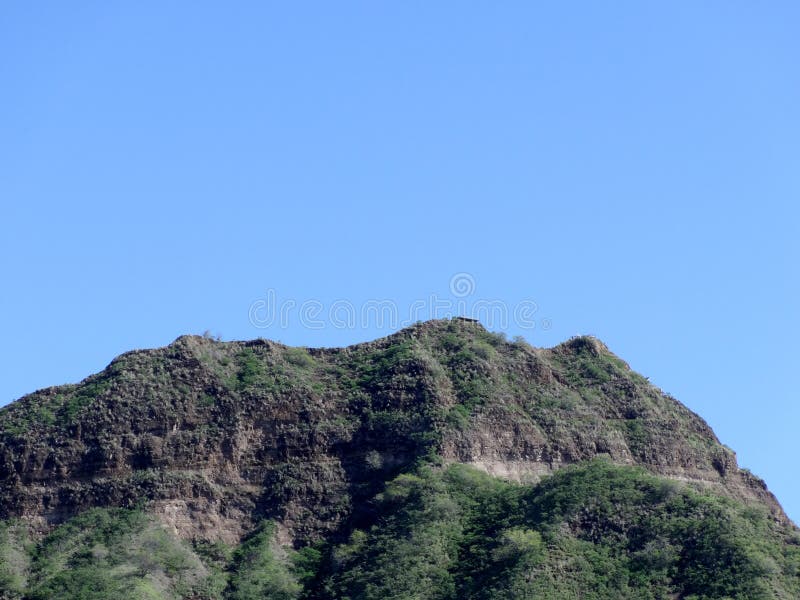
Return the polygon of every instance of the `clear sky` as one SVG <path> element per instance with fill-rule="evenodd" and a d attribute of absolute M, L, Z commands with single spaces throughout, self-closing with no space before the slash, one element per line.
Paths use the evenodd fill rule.
<path fill-rule="evenodd" d="M 764 478 L 795 520 L 800 520 L 800 481 L 797 477 L 800 215 L 800 5 L 796 2 L 499 2 L 238 2 L 4 2 L 0 10 L 0 314 L 2 326 L 0 405 L 40 387 L 81 380 L 127 349 L 165 345 L 181 334 L 210 330 L 226 339 L 266 337 L 300 345 L 342 345 L 387 334 L 398 324 L 361 319 L 343 329 L 339 309 L 390 299 L 404 316 L 420 301 L 499 302 L 538 308 L 529 319 L 490 324 L 543 347 L 577 334 L 594 333 L 638 370 L 707 419 L 743 465 Z M 266 304 L 291 306 L 318 306 L 270 324 Z"/>

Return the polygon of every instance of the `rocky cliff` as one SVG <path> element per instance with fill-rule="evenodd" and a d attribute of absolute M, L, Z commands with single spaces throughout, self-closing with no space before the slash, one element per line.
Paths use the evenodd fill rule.
<path fill-rule="evenodd" d="M 788 536 L 795 530 L 762 481 L 737 467 L 734 452 L 721 445 L 708 425 L 697 415 L 650 384 L 593 337 L 577 337 L 551 349 L 537 349 L 522 341 L 510 342 L 475 323 L 455 319 L 420 323 L 383 339 L 346 348 L 324 349 L 291 348 L 271 341 L 224 342 L 186 335 L 165 348 L 124 353 L 103 370 L 78 384 L 54 387 L 31 394 L 0 410 L 0 519 L 24 524 L 35 541 L 58 525 L 95 507 L 144 510 L 172 535 L 187 542 L 237 545 L 268 522 L 276 547 L 302 548 L 321 543 L 344 543 L 355 530 L 366 528 L 377 519 L 375 498 L 397 477 L 429 465 L 463 464 L 529 487 L 567 465 L 581 465 L 599 457 L 611 465 L 636 466 L 696 490 L 764 511 L 765 518 Z"/>

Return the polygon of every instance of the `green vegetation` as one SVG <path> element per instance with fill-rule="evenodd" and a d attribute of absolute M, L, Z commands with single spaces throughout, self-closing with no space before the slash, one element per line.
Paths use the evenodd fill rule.
<path fill-rule="evenodd" d="M 490 362 L 498 356 L 495 346 L 501 343 L 501 338 L 476 327 L 466 336 L 462 330 L 463 325 L 451 323 L 446 334 L 442 335 L 437 348 L 439 361 L 448 368 L 459 402 L 471 413 L 477 407 L 487 402 L 496 386 L 491 377 Z"/>
<path fill-rule="evenodd" d="M 22 598 L 27 585 L 27 580 L 30 569 L 32 545 L 29 539 L 27 528 L 20 522 L 0 523 L 0 598 L 6 598 L 11 599 Z"/>
<path fill-rule="evenodd" d="M 142 600 L 178 598 L 252 600 L 267 598 L 278 600 L 292 600 L 299 597 L 304 585 L 315 576 L 321 556 L 319 549 L 309 546 L 297 552 L 279 546 L 274 539 L 275 528 L 271 522 L 265 522 L 234 551 L 220 543 L 196 542 L 193 547 L 173 537 L 151 517 L 140 510 L 110 509 L 95 508 L 58 527 L 37 545 L 30 541 L 26 527 L 16 522 L 0 523 L 0 598 L 33 600 L 57 598 L 68 600 L 115 600 L 121 597 Z"/>
<path fill-rule="evenodd" d="M 462 404 L 456 404 L 448 410 L 446 418 L 446 423 L 448 426 L 460 431 L 464 431 L 468 428 L 470 420 L 470 409 L 466 406 Z"/>
<path fill-rule="evenodd" d="M 216 403 L 216 399 L 212 396 L 208 394 L 203 394 L 199 399 L 199 405 L 206 408 L 214 406 Z"/>
<path fill-rule="evenodd" d="M 191 549 L 171 536 L 142 511 L 97 508 L 90 510 L 59 527 L 42 541 L 33 553 L 30 581 L 25 597 L 33 599 L 67 598 L 94 599 L 100 600 L 118 597 L 123 594 L 132 599 L 181 598 L 208 591 L 210 572 Z"/>
<path fill-rule="evenodd" d="M 286 349 L 285 354 L 287 362 L 296 367 L 303 368 L 310 368 L 314 366 L 314 360 L 306 348 L 298 347 L 291 347 Z"/>
<path fill-rule="evenodd" d="M 331 572 L 319 596 L 330 598 L 435 598 L 514 599 L 521 598 L 664 599 L 676 597 L 704 600 L 723 598 L 795 598 L 800 590 L 800 552 L 796 540 L 787 545 L 775 542 L 782 536 L 767 515 L 732 501 L 693 491 L 676 483 L 653 476 L 637 468 L 616 466 L 598 459 L 582 466 L 564 469 L 534 488 L 506 483 L 457 464 L 441 472 L 428 468 L 396 478 L 376 500 L 379 518 L 370 529 L 353 531 L 348 542 L 332 549 L 329 567 Z"/>
<path fill-rule="evenodd" d="M 66 424 L 72 423 L 77 415 L 89 405 L 108 388 L 110 382 L 106 379 L 99 379 L 82 385 L 74 394 L 67 396 L 60 408 L 59 415 L 61 423 Z"/>
<path fill-rule="evenodd" d="M 133 599 L 170 598 L 313 600 L 346 598 L 367 600 L 388 598 L 407 599 L 609 599 L 664 600 L 677 597 L 695 600 L 796 598 L 800 590 L 800 537 L 776 524 L 765 510 L 695 490 L 634 467 L 622 467 L 599 459 L 564 469 L 531 487 L 502 481 L 464 465 L 438 466 L 426 463 L 391 480 L 371 503 L 372 522 L 351 530 L 345 542 L 324 542 L 295 551 L 277 544 L 273 522 L 266 521 L 233 552 L 221 544 L 197 543 L 192 547 L 174 538 L 141 510 L 92 509 L 57 528 L 34 548 L 27 538 L 26 528 L 10 522 L 0 526 L 0 598 L 110 599 L 123 594 Z"/>
<path fill-rule="evenodd" d="M 315 376 L 316 362 L 306 348 L 287 347 L 282 349 L 281 353 L 273 352 L 266 354 L 251 348 L 244 348 L 235 355 L 234 373 L 222 376 L 228 387 L 239 392 L 248 390 L 262 393 L 279 394 L 302 388 L 318 393 L 324 392 L 324 387 Z"/>
<path fill-rule="evenodd" d="M 384 350 L 366 357 L 361 357 L 352 365 L 361 373 L 357 384 L 368 389 L 378 389 L 390 382 L 398 372 L 402 372 L 404 367 L 415 359 L 414 348 L 411 341 L 405 340 L 392 345 Z"/>
<path fill-rule="evenodd" d="M 37 428 L 47 429 L 55 426 L 63 428 L 73 424 L 80 414 L 106 391 L 110 385 L 110 380 L 105 375 L 95 375 L 80 385 L 61 386 L 56 393 L 51 393 L 40 397 L 30 396 L 0 410 L 0 430 L 15 436 L 21 436 Z"/>
<path fill-rule="evenodd" d="M 277 555 L 282 549 L 274 542 L 275 529 L 272 523 L 266 522 L 239 547 L 234 554 L 229 598 L 236 600 L 253 600 L 264 598 L 279 600 L 292 600 L 298 597 L 302 588 L 294 574 L 290 570 L 288 559 L 281 560 Z"/>
<path fill-rule="evenodd" d="M 237 357 L 237 362 L 239 370 L 236 376 L 236 388 L 240 390 L 253 386 L 264 377 L 264 369 L 262 363 L 251 349 L 244 349 Z"/>

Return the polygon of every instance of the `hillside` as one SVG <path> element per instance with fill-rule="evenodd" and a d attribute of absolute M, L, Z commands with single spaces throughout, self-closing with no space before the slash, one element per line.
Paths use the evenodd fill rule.
<path fill-rule="evenodd" d="M 107 598 L 123 591 L 136 598 L 800 598 L 800 535 L 761 480 L 737 467 L 735 456 L 697 415 L 647 382 L 594 338 L 578 337 L 551 349 L 536 349 L 521 341 L 510 342 L 473 322 L 446 320 L 421 323 L 374 342 L 338 349 L 293 348 L 265 340 L 222 342 L 186 335 L 165 348 L 126 353 L 80 384 L 44 389 L 0 410 L 0 588 L 7 597 Z"/>

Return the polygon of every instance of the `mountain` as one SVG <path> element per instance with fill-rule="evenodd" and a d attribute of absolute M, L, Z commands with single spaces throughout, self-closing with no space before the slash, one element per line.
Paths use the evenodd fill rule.
<path fill-rule="evenodd" d="M 131 598 L 382 598 L 408 599 L 637 598 L 800 598 L 800 533 L 761 480 L 737 466 L 736 459 L 701 418 L 638 375 L 596 338 L 577 337 L 547 350 L 489 332 L 473 321 L 457 319 L 422 322 L 383 339 L 346 348 L 298 349 L 266 340 L 226 342 L 186 335 L 165 348 L 128 352 L 79 384 L 44 389 L 24 397 L 0 411 L 0 598 L 111 598 L 123 592 Z"/>

